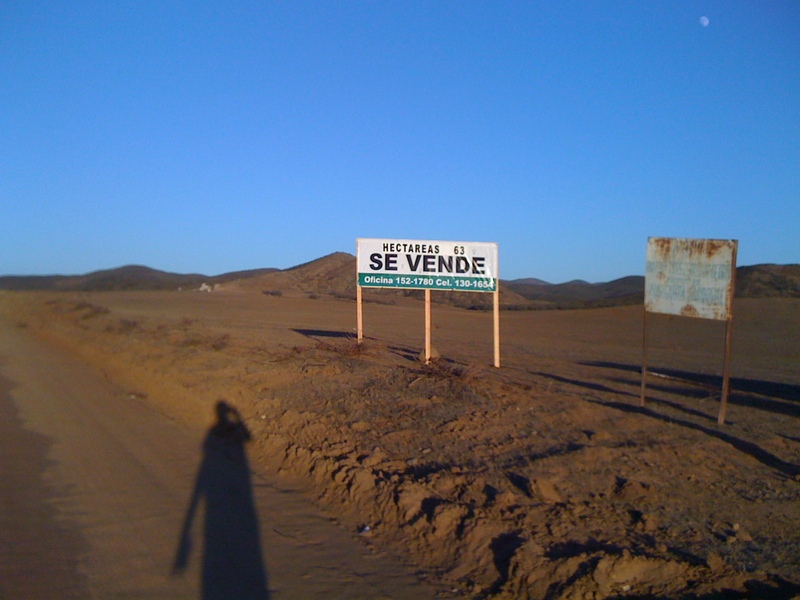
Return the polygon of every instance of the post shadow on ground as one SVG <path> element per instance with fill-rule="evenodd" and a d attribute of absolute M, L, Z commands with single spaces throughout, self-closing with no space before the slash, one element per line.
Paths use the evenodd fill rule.
<path fill-rule="evenodd" d="M 355 339 L 356 335 L 354 333 L 345 331 L 314 329 L 306 329 L 294 328 L 293 331 L 299 334 L 313 339 L 321 337 L 326 338 L 332 338 Z"/>
<path fill-rule="evenodd" d="M 267 600 L 269 596 L 266 572 L 263 561 L 258 519 L 254 503 L 250 473 L 245 447 L 251 436 L 238 411 L 222 400 L 216 404 L 216 422 L 207 433 L 203 445 L 203 455 L 185 517 L 172 567 L 173 576 L 186 570 L 195 545 L 192 534 L 193 526 L 201 501 L 205 506 L 202 540 L 201 596 L 203 600 L 230 599 Z"/>
<path fill-rule="evenodd" d="M 698 431 L 726 442 L 739 451 L 748 454 L 768 467 L 792 478 L 800 474 L 800 465 L 783 460 L 752 442 L 737 437 L 727 432 L 720 431 L 712 426 L 707 426 L 674 416 L 662 415 L 648 408 L 605 399 L 601 397 L 586 398 L 591 403 L 608 407 L 627 413 L 640 414 L 658 420 Z M 615 390 L 604 385 L 580 381 L 540 372 L 533 372 L 534 374 L 552 379 L 561 382 L 597 391 L 622 395 L 637 396 L 631 393 Z M 654 401 L 691 414 L 696 411 L 687 411 L 678 405 L 664 401 Z M 708 418 L 700 412 L 694 415 Z M 610 363 L 601 363 L 607 369 Z M 589 366 L 597 366 L 596 362 Z"/>
<path fill-rule="evenodd" d="M 588 402 L 613 408 L 623 412 L 639 414 L 658 420 L 680 426 L 697 431 L 718 439 L 729 444 L 737 450 L 751 456 L 766 466 L 786 476 L 793 478 L 800 474 L 800 465 L 785 461 L 754 443 L 737 437 L 728 433 L 685 420 L 656 413 L 645 407 L 633 406 L 617 402 L 598 399 L 588 399 Z"/>
<path fill-rule="evenodd" d="M 732 391 L 751 394 L 757 394 L 775 400 L 782 400 L 788 403 L 800 402 L 800 385 L 736 377 L 732 377 L 730 381 Z M 698 383 L 720 388 L 722 377 L 718 375 L 710 375 L 669 368 L 657 368 L 660 373 L 690 382 Z M 605 361 L 589 361 L 579 363 L 586 366 L 610 369 L 637 374 L 641 374 L 641 365 L 635 365 Z M 786 412 L 787 408 L 777 409 L 766 404 L 761 409 L 782 413 Z M 797 406 L 793 406 L 787 414 L 798 414 Z"/>

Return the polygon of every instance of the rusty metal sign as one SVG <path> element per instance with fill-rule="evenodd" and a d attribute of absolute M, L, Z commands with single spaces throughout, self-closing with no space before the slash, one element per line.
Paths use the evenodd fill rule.
<path fill-rule="evenodd" d="M 663 238 L 650 237 L 648 241 L 646 257 L 645 290 L 645 311 L 716 320 L 727 320 L 731 319 L 738 240 Z"/>

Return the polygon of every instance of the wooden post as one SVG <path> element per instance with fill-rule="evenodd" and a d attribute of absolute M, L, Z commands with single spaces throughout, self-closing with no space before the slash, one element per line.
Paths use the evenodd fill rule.
<path fill-rule="evenodd" d="M 644 311 L 643 322 L 643 341 L 642 364 L 642 374 L 641 387 L 640 406 L 645 407 L 646 386 L 647 368 L 647 326 L 647 311 L 646 307 L 643 307 Z"/>
<path fill-rule="evenodd" d="M 499 279 L 497 289 L 494 293 L 493 306 L 493 318 L 494 340 L 494 365 L 496 368 L 500 368 L 500 346 L 499 313 Z"/>
<path fill-rule="evenodd" d="M 363 320 L 362 297 L 362 287 L 359 285 L 357 285 L 357 342 L 360 346 L 363 342 Z"/>
<path fill-rule="evenodd" d="M 431 357 L 431 311 L 430 313 L 431 305 L 431 295 L 430 289 L 425 289 L 425 364 L 429 364 Z"/>

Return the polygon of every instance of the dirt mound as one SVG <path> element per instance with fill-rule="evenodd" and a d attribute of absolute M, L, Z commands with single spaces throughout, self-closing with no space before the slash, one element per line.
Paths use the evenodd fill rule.
<path fill-rule="evenodd" d="M 621 433 L 619 419 L 601 408 L 588 409 L 575 398 L 545 393 L 542 382 L 533 382 L 534 396 L 519 393 L 527 386 L 520 381 L 508 381 L 480 368 L 455 368 L 449 365 L 382 368 L 371 363 L 390 360 L 380 351 L 370 360 L 348 356 L 349 348 L 326 343 L 294 352 L 281 360 L 302 362 L 313 376 L 274 389 L 256 411 L 265 414 L 267 461 L 281 472 L 310 481 L 317 496 L 363 534 L 401 544 L 466 594 L 475 597 L 542 598 L 675 597 L 737 591 L 745 597 L 754 586 L 782 588 L 781 580 L 754 574 L 746 565 L 757 526 L 730 522 L 711 525 L 714 542 L 702 534 L 703 502 L 713 502 L 714 491 L 703 500 L 694 475 L 681 477 L 681 472 L 703 473 L 712 488 L 723 484 L 729 467 L 719 460 L 709 469 L 694 470 L 721 450 L 695 442 L 692 450 L 653 431 Z M 790 572 L 800 566 L 788 556 L 800 549 L 797 539 L 778 550 Z M 783 492 L 800 501 L 798 485 L 792 478 Z M 671 505 L 671 498 L 685 498 L 697 506 Z M 800 475 L 800 466 L 786 474 Z"/>

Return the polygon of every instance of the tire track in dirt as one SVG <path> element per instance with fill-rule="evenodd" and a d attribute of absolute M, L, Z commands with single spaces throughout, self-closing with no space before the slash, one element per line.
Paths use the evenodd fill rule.
<path fill-rule="evenodd" d="M 60 518 L 58 511 L 49 504 L 49 500 L 60 493 L 43 479 L 48 466 L 48 452 L 53 442 L 48 437 L 25 428 L 13 399 L 13 382 L 0 376 L 0 439 L 3 445 L 3 456 L 0 462 L 0 528 L 2 539 L 0 546 L 0 598 L 28 598 L 32 600 L 48 600 L 55 597 L 70 599 L 84 598 L 89 594 L 86 576 L 80 571 L 77 557 L 86 551 L 87 544 L 75 524 Z"/>

